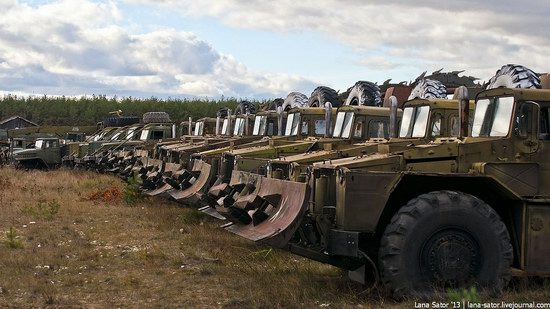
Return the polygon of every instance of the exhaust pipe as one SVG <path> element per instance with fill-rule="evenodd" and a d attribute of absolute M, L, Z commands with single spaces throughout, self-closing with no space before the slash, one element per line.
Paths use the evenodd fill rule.
<path fill-rule="evenodd" d="M 246 108 L 245 120 L 244 127 L 245 125 L 244 134 L 245 136 L 249 136 L 249 117 L 250 115 L 249 110 L 250 109 Z"/>
<path fill-rule="evenodd" d="M 332 106 L 331 102 L 326 102 L 324 106 L 325 110 L 325 136 L 326 138 L 330 137 L 331 133 L 332 123 L 331 125 L 332 119 L 331 120 L 332 112 Z"/>
<path fill-rule="evenodd" d="M 192 124 L 192 117 L 190 117 L 188 118 L 189 124 L 188 130 L 189 132 L 189 136 L 192 136 L 193 135 Z"/>
<path fill-rule="evenodd" d="M 389 99 L 390 103 L 390 112 L 389 133 L 389 138 L 393 138 L 397 136 L 396 132 L 397 126 L 397 108 L 398 102 L 396 97 L 392 95 Z"/>
<path fill-rule="evenodd" d="M 469 133 L 469 106 L 468 91 L 465 86 L 461 86 L 456 89 L 454 93 L 453 98 L 459 101 L 459 128 L 458 137 L 460 138 L 467 137 Z"/>
<path fill-rule="evenodd" d="M 228 109 L 227 112 L 227 120 L 228 118 L 227 126 L 227 130 L 228 136 L 233 136 L 232 123 L 231 118 L 232 112 L 231 114 L 231 109 Z"/>
<path fill-rule="evenodd" d="M 277 110 L 278 132 L 278 136 L 282 136 L 283 134 L 283 110 L 282 106 L 277 106 Z"/>

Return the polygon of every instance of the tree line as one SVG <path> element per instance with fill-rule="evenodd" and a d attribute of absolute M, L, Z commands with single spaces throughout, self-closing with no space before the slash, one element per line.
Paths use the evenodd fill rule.
<path fill-rule="evenodd" d="M 30 96 L 26 97 L 13 95 L 7 95 L 0 99 L 0 120 L 17 115 L 25 118 L 40 125 L 70 126 L 75 125 L 94 125 L 98 122 L 108 117 L 112 117 L 109 112 L 121 110 L 123 116 L 136 116 L 141 117 L 145 112 L 156 111 L 167 112 L 173 121 L 178 122 L 186 120 L 190 117 L 194 119 L 207 116 L 214 117 L 219 109 L 225 107 L 233 109 L 238 105 L 239 100 L 232 98 L 222 98 L 218 100 L 204 99 L 159 99 L 154 97 L 146 99 L 128 97 L 122 98 L 98 95 L 77 98 L 67 97 Z M 263 104 L 268 101 L 251 101 L 257 105 Z"/>

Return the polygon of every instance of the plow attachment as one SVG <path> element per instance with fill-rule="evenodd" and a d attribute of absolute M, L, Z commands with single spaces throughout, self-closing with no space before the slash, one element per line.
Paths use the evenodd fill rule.
<path fill-rule="evenodd" d="M 168 194 L 177 201 L 189 206 L 197 206 L 201 205 L 201 197 L 209 188 L 215 175 L 215 169 L 209 164 L 201 160 L 195 160 L 191 171 L 187 171 L 180 184 L 172 190 L 168 191 Z"/>
<path fill-rule="evenodd" d="M 223 226 L 226 230 L 253 241 L 260 242 L 279 248 L 285 247 L 293 236 L 298 228 L 308 206 L 310 191 L 306 183 L 300 183 L 268 178 L 262 176 L 234 170 L 230 184 L 224 189 L 227 194 L 218 200 L 217 211 L 231 222 Z M 211 194 L 217 193 L 212 191 L 217 187 L 212 187 Z"/>
<path fill-rule="evenodd" d="M 173 188 L 170 184 L 170 179 L 177 179 L 183 174 L 183 170 L 181 170 L 179 164 L 169 163 L 165 163 L 163 174 L 156 188 L 148 190 L 143 191 L 143 193 L 149 196 L 156 196 L 165 193 Z"/>

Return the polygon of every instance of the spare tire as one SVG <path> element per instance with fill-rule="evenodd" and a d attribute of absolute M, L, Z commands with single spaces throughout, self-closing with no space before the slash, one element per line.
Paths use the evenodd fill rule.
<path fill-rule="evenodd" d="M 382 106 L 382 101 L 379 86 L 374 83 L 367 81 L 357 81 L 354 86 L 349 89 L 349 93 L 347 98 L 344 103 L 344 105 L 355 105 L 378 106 Z"/>
<path fill-rule="evenodd" d="M 318 86 L 312 93 L 310 97 L 308 102 L 308 106 L 313 107 L 323 107 L 326 102 L 330 102 L 333 107 L 338 107 L 342 105 L 342 103 L 339 97 L 337 92 L 333 89 L 325 86 Z"/>
<path fill-rule="evenodd" d="M 164 112 L 147 112 L 143 114 L 143 123 L 147 124 L 148 123 L 170 123 L 171 121 L 169 116 L 168 113 Z"/>
<path fill-rule="evenodd" d="M 445 85 L 441 82 L 437 80 L 425 79 L 421 79 L 411 92 L 407 100 L 418 98 L 424 99 L 437 98 L 447 98 L 447 89 Z"/>
<path fill-rule="evenodd" d="M 228 108 L 224 107 L 225 108 L 220 108 L 217 112 L 216 117 L 220 117 L 223 118 L 227 117 L 228 113 Z"/>
<path fill-rule="evenodd" d="M 282 105 L 283 110 L 286 111 L 290 110 L 291 108 L 298 107 L 307 107 L 308 105 L 308 100 L 307 96 L 301 93 L 297 92 L 290 92 L 287 96 Z"/>
<path fill-rule="evenodd" d="M 539 89 L 541 88 L 540 79 L 535 72 L 523 66 L 519 65 L 512 64 L 508 64 L 501 67 L 489 81 L 485 89 L 502 88 L 532 88 Z"/>
<path fill-rule="evenodd" d="M 284 100 L 281 98 L 277 98 L 264 104 L 262 111 L 265 111 L 276 110 L 278 106 L 282 106 L 284 104 Z"/>
<path fill-rule="evenodd" d="M 136 116 L 125 116 L 123 117 L 109 117 L 104 119 L 103 122 L 103 126 L 106 127 L 118 127 L 130 125 L 140 122 L 140 118 Z"/>
<path fill-rule="evenodd" d="M 248 101 L 241 101 L 235 109 L 234 115 L 243 114 L 244 114 L 248 111 L 249 114 L 255 114 L 256 112 L 256 108 L 254 104 Z"/>

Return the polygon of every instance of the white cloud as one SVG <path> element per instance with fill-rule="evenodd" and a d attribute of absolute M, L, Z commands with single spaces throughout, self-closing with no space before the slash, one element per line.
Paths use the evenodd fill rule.
<path fill-rule="evenodd" d="M 154 95 L 167 96 L 192 95 L 197 96 L 233 96 L 237 97 L 282 96 L 297 86 L 312 83 L 302 79 L 281 74 L 269 77 L 250 70 L 231 56 L 220 54 L 211 45 L 197 37 L 193 33 L 164 29 L 142 34 L 132 34 L 123 26 L 124 16 L 114 2 L 100 2 L 64 0 L 37 6 L 16 2 L 1 2 L 0 7 L 5 11 L 0 22 L 0 89 L 30 93 L 63 94 L 69 95 L 94 93 L 98 94 L 119 95 L 129 94 L 148 96 Z M 279 79 L 279 83 L 267 82 L 270 78 Z"/>
<path fill-rule="evenodd" d="M 468 74 L 477 75 L 482 78 L 489 78 L 497 68 L 506 63 L 520 63 L 537 70 L 546 70 L 546 56 L 544 51 L 550 47 L 550 39 L 545 31 L 550 27 L 550 19 L 546 16 L 550 10 L 550 2 L 541 0 L 529 1 L 528 3 L 496 0 L 478 2 L 463 0 L 442 3 L 434 0 L 409 1 L 405 0 L 393 0 L 380 2 L 356 0 L 339 1 L 335 0 L 310 0 L 298 1 L 290 0 L 268 1 L 210 0 L 199 1 L 183 0 L 165 0 L 160 2 L 148 0 L 127 0 L 128 2 L 158 4 L 180 10 L 184 15 L 216 17 L 231 27 L 281 32 L 296 32 L 311 31 L 324 33 L 364 54 L 385 54 L 384 59 L 358 60 L 363 64 L 383 70 L 400 66 L 414 66 L 419 71 L 441 68 L 467 70 Z M 402 59 L 400 64 L 388 59 L 393 57 Z"/>

